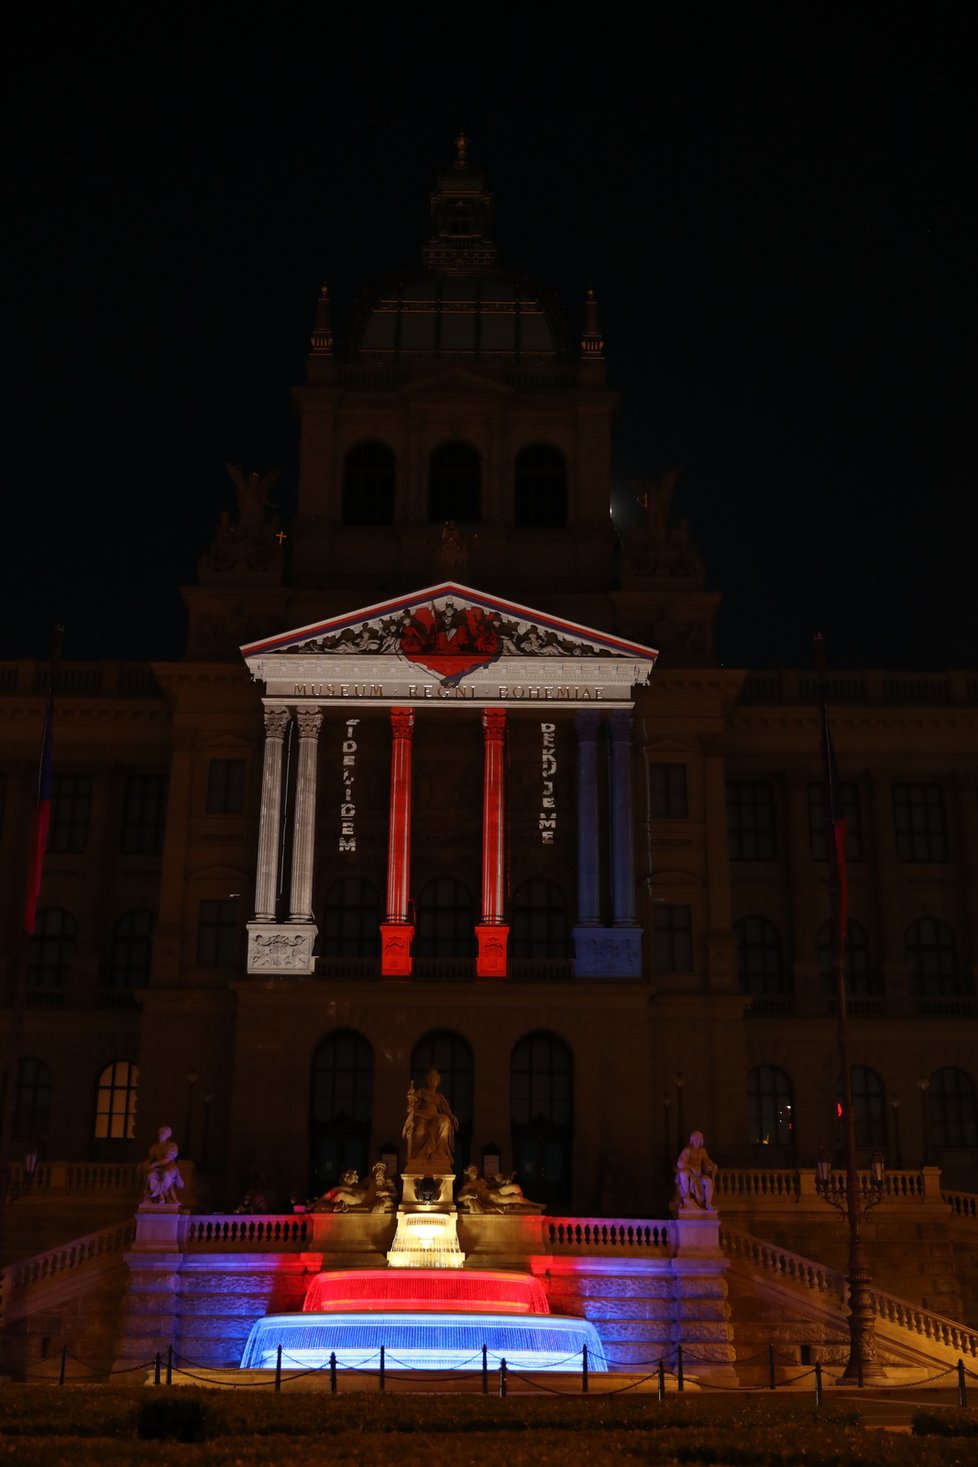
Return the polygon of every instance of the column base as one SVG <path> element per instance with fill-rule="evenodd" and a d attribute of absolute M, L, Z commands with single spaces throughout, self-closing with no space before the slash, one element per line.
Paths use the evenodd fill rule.
<path fill-rule="evenodd" d="M 641 956 L 642 928 L 637 928 L 578 927 L 573 929 L 575 954 L 574 973 L 576 978 L 599 979 L 641 978 L 642 970 Z"/>
<path fill-rule="evenodd" d="M 313 922 L 280 923 L 253 921 L 247 924 L 248 935 L 247 972 L 264 976 L 279 974 L 292 976 L 302 974 L 309 975 L 315 971 L 316 960 L 314 950 L 318 929 Z"/>
<path fill-rule="evenodd" d="M 383 978 L 408 978 L 412 975 L 413 963 L 410 951 L 415 929 L 412 923 L 381 923 L 380 928 L 382 949 L 381 962 L 381 973 Z"/>
<path fill-rule="evenodd" d="M 477 978 L 498 979 L 505 979 L 507 970 L 507 955 L 509 926 L 504 924 L 476 925 L 475 932 L 478 944 L 476 966 L 476 974 Z"/>

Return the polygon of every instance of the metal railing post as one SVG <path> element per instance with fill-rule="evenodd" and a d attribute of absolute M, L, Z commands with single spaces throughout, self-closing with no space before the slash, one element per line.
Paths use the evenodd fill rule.
<path fill-rule="evenodd" d="M 168 1346 L 167 1356 L 166 1375 L 166 1386 L 172 1386 L 173 1355 L 173 1348 L 172 1343 Z"/>
<path fill-rule="evenodd" d="M 482 1350 L 482 1394 L 488 1394 L 488 1375 L 487 1352 L 487 1346 L 483 1343 Z"/>
<path fill-rule="evenodd" d="M 769 1384 L 769 1388 L 773 1391 L 776 1387 L 775 1368 L 775 1352 L 773 1342 L 768 1347 Z"/>
<path fill-rule="evenodd" d="M 661 1357 L 658 1366 L 658 1401 L 664 1401 L 666 1393 L 665 1374 L 664 1360 Z"/>
<path fill-rule="evenodd" d="M 385 1347 L 382 1343 L 380 1347 L 379 1389 L 382 1393 L 386 1390 L 385 1370 Z"/>
<path fill-rule="evenodd" d="M 154 1357 L 154 1385 L 159 1386 L 161 1383 L 161 1353 L 157 1351 Z"/>
<path fill-rule="evenodd" d="M 501 1357 L 499 1371 L 499 1396 L 504 1399 L 507 1395 L 507 1363 L 505 1357 Z"/>
<path fill-rule="evenodd" d="M 677 1347 L 677 1389 L 680 1393 L 684 1391 L 684 1379 L 683 1354 L 681 1342 Z"/>
<path fill-rule="evenodd" d="M 815 1373 L 815 1387 L 816 1407 L 822 1406 L 822 1370 L 821 1363 L 816 1361 L 814 1369 Z"/>
<path fill-rule="evenodd" d="M 274 1389 L 277 1394 L 281 1391 L 282 1344 L 277 1345 L 276 1357 L 275 1380 Z"/>
<path fill-rule="evenodd" d="M 582 1393 L 588 1393 L 589 1389 L 588 1370 L 588 1349 L 586 1343 L 582 1345 Z"/>
<path fill-rule="evenodd" d="M 958 1403 L 961 1408 L 966 1408 L 967 1404 L 967 1393 L 965 1368 L 963 1360 L 959 1358 L 957 1363 L 958 1393 Z"/>
<path fill-rule="evenodd" d="M 331 1351 L 329 1361 L 330 1383 L 330 1394 L 336 1394 L 337 1390 L 337 1370 L 336 1355 L 335 1351 Z"/>
<path fill-rule="evenodd" d="M 59 1374 L 58 1384 L 63 1386 L 65 1382 L 67 1355 L 67 1346 L 63 1345 L 61 1350 Z"/>

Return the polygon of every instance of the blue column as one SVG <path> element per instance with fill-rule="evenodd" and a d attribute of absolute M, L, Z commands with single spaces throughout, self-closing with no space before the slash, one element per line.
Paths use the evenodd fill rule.
<path fill-rule="evenodd" d="M 608 721 L 611 743 L 611 862 L 613 925 L 617 927 L 635 927 L 635 894 L 632 792 L 631 788 L 632 712 L 628 709 L 611 712 Z"/>
<path fill-rule="evenodd" d="M 598 926 L 600 921 L 599 891 L 597 746 L 600 718 L 598 712 L 582 711 L 575 715 L 578 765 L 577 783 L 578 875 L 578 926 Z"/>

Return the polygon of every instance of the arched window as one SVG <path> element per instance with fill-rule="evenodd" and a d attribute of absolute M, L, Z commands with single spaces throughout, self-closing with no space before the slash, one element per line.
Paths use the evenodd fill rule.
<path fill-rule="evenodd" d="M 848 997 L 864 996 L 882 992 L 880 979 L 871 972 L 869 941 L 866 929 L 857 921 L 850 919 L 847 928 L 844 956 L 844 972 Z M 817 931 L 817 957 L 825 993 L 835 999 L 833 960 L 832 923 L 826 920 Z"/>
<path fill-rule="evenodd" d="M 556 1206 L 569 1206 L 571 1199 L 571 1163 L 573 1140 L 573 1063 L 571 1051 L 563 1041 L 552 1033 L 538 1031 L 525 1036 L 514 1048 L 511 1059 L 511 1123 L 514 1161 L 518 1178 L 529 1198 Z"/>
<path fill-rule="evenodd" d="M 100 1073 L 97 1086 L 94 1128 L 95 1140 L 133 1140 L 134 1136 L 139 1071 L 136 1065 L 126 1060 L 119 1060 L 108 1065 Z"/>
<path fill-rule="evenodd" d="M 517 454 L 514 467 L 514 522 L 517 527 L 540 528 L 563 528 L 567 522 L 567 470 L 564 455 L 552 445 L 540 443 L 527 446 Z"/>
<path fill-rule="evenodd" d="M 379 950 L 379 925 L 381 921 L 380 899 L 376 887 L 364 878 L 351 875 L 335 881 L 328 890 L 325 899 L 323 919 L 323 955 L 342 956 L 376 957 Z"/>
<path fill-rule="evenodd" d="M 954 1067 L 945 1067 L 935 1071 L 930 1080 L 928 1098 L 931 1138 L 937 1147 L 975 1147 L 978 1143 L 978 1122 L 976 1118 L 976 1098 L 974 1081 L 966 1071 Z"/>
<path fill-rule="evenodd" d="M 469 958 L 474 956 L 474 938 L 475 914 L 471 892 L 463 883 L 451 877 L 439 877 L 425 886 L 418 897 L 415 951 L 418 958 Z"/>
<path fill-rule="evenodd" d="M 770 1065 L 762 1065 L 751 1070 L 748 1077 L 748 1100 L 750 1139 L 753 1144 L 787 1146 L 795 1143 L 792 1084 L 788 1076 L 781 1068 Z"/>
<path fill-rule="evenodd" d="M 38 913 L 28 952 L 28 985 L 34 999 L 44 1001 L 45 996 L 56 1001 L 70 980 L 77 938 L 77 925 L 71 913 L 59 908 L 47 908 Z"/>
<path fill-rule="evenodd" d="M 152 956 L 152 935 L 155 922 L 155 914 L 148 910 L 137 909 L 123 914 L 116 924 L 113 934 L 111 953 L 107 976 L 108 986 L 115 989 L 130 989 L 144 986 L 149 982 Z"/>
<path fill-rule="evenodd" d="M 51 1104 L 52 1084 L 50 1070 L 41 1060 L 31 1057 L 22 1057 L 18 1063 L 14 1124 L 14 1134 L 17 1138 L 40 1142 L 45 1138 L 48 1128 Z"/>
<path fill-rule="evenodd" d="M 430 1032 L 421 1038 L 413 1048 L 411 1061 L 413 1084 L 422 1086 L 428 1073 L 433 1067 L 440 1075 L 440 1090 L 447 1100 L 460 1125 L 454 1143 L 454 1168 L 458 1173 L 471 1159 L 474 1066 L 471 1046 L 462 1036 L 452 1031 L 441 1030 Z"/>
<path fill-rule="evenodd" d="M 354 1168 L 362 1178 L 366 1175 L 372 1116 L 373 1088 L 373 1056 L 371 1046 L 363 1036 L 351 1030 L 337 1030 L 327 1036 L 315 1050 L 312 1061 L 310 1146 L 311 1150 L 310 1183 L 313 1195 L 318 1195 L 338 1182 L 343 1171 Z"/>
<path fill-rule="evenodd" d="M 738 974 L 743 992 L 757 996 L 789 994 L 791 990 L 790 980 L 784 969 L 779 932 L 775 925 L 761 916 L 748 916 L 735 923 L 733 929 L 736 945 Z"/>
<path fill-rule="evenodd" d="M 511 955 L 518 959 L 550 958 L 555 960 L 569 956 L 569 932 L 566 901 L 563 891 L 553 882 L 544 878 L 532 878 L 520 884 L 513 897 L 511 908 Z"/>
<path fill-rule="evenodd" d="M 387 445 L 376 441 L 369 441 L 357 445 L 347 453 L 344 464 L 341 511 L 343 525 L 368 526 L 388 525 L 393 522 L 395 506 L 395 461 L 393 452 Z"/>
<path fill-rule="evenodd" d="M 911 982 L 915 994 L 928 997 L 953 996 L 959 993 L 958 972 L 954 936 L 950 926 L 938 919 L 926 916 L 910 924 L 905 933 L 905 955 L 910 968 Z"/>
<path fill-rule="evenodd" d="M 428 519 L 434 523 L 456 522 L 463 523 L 477 523 L 481 516 L 481 463 L 478 451 L 469 444 L 458 441 L 449 441 L 436 448 L 432 454 L 429 465 Z"/>
<path fill-rule="evenodd" d="M 856 1065 L 851 1070 L 856 1146 L 866 1148 L 884 1148 L 887 1140 L 887 1129 L 885 1095 L 883 1082 L 875 1070 Z M 844 1120 L 841 1081 L 838 1088 L 838 1115 L 840 1123 Z"/>

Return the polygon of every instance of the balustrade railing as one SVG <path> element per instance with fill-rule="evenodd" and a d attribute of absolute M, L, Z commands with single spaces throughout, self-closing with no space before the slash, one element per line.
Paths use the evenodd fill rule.
<path fill-rule="evenodd" d="M 136 1229 L 135 1218 L 129 1218 L 122 1222 L 111 1225 L 76 1239 L 69 1243 L 11 1264 L 0 1270 L 0 1321 L 8 1322 L 31 1311 L 29 1292 L 33 1287 L 68 1274 L 94 1261 L 116 1253 L 120 1256 L 132 1244 Z"/>
<path fill-rule="evenodd" d="M 943 1191 L 942 1196 L 944 1201 L 949 1205 L 954 1216 L 972 1220 L 978 1219 L 978 1195 L 965 1192 L 953 1192 Z"/>
<path fill-rule="evenodd" d="M 669 1250 L 675 1246 L 670 1227 L 666 1222 L 648 1222 L 633 1220 L 546 1218 L 546 1237 L 552 1248 L 565 1248 L 575 1251 L 597 1251 L 610 1248 L 618 1252 L 635 1249 L 645 1251 L 652 1249 Z"/>

